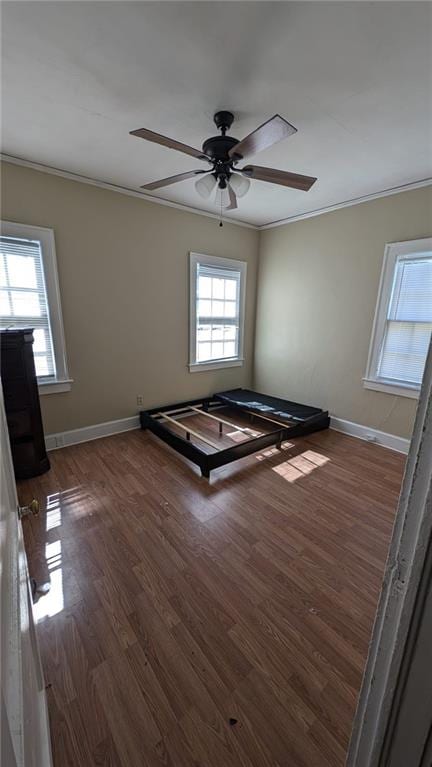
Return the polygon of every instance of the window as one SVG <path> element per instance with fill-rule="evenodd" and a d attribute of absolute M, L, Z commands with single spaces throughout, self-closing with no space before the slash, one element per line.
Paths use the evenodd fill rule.
<path fill-rule="evenodd" d="M 389 244 L 386 248 L 367 369 L 364 385 L 368 388 L 413 397 L 418 397 L 432 330 L 432 238 Z"/>
<path fill-rule="evenodd" d="M 191 253 L 190 258 L 190 362 L 189 369 L 193 371 L 232 366 L 243 365 L 244 302 L 246 273 L 246 262 Z"/>
<path fill-rule="evenodd" d="M 34 328 L 34 342 L 33 347 L 36 372 L 41 394 L 69 390 L 71 381 L 68 377 L 56 266 L 54 238 L 52 230 L 6 222 L 2 222 L 0 240 L 0 328 Z"/>

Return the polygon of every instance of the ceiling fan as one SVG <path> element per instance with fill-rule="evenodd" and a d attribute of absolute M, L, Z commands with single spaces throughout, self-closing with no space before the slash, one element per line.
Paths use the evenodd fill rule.
<path fill-rule="evenodd" d="M 226 135 L 234 120 L 234 115 L 228 111 L 218 111 L 214 116 L 214 121 L 221 134 L 207 139 L 200 150 L 144 128 L 131 131 L 130 134 L 184 153 L 211 164 L 212 168 L 192 170 L 143 185 L 141 188 L 150 191 L 174 184 L 187 179 L 199 176 L 195 183 L 196 190 L 204 198 L 209 198 L 216 189 L 216 199 L 222 209 L 233 210 L 237 208 L 237 198 L 245 195 L 249 188 L 251 178 L 304 191 L 308 191 L 317 179 L 312 177 L 265 167 L 253 165 L 237 168 L 237 164 L 247 157 L 265 149 L 297 132 L 296 128 L 277 114 L 264 123 L 242 140 Z"/>

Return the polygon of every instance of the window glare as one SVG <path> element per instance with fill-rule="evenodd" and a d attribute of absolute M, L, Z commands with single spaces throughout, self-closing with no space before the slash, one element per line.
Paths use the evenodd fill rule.
<path fill-rule="evenodd" d="M 212 358 L 211 351 L 211 343 L 198 343 L 197 354 L 197 358 L 199 362 L 210 360 Z"/>
<path fill-rule="evenodd" d="M 11 309 L 8 292 L 4 290 L 0 290 L 0 314 L 3 316 L 11 315 Z"/>
<path fill-rule="evenodd" d="M 7 285 L 6 278 L 6 274 L 4 260 L 4 256 L 1 252 L 0 255 L 0 286 L 4 287 Z"/>
<path fill-rule="evenodd" d="M 212 303 L 211 317 L 220 317 L 224 316 L 225 303 L 226 302 L 217 300 L 213 300 Z"/>
<path fill-rule="evenodd" d="M 12 302 L 13 316 L 32 317 L 40 317 L 41 315 L 39 297 L 37 293 L 30 293 L 26 291 L 11 291 L 10 294 Z"/>
<path fill-rule="evenodd" d="M 227 279 L 226 281 L 225 279 L 225 299 L 230 300 L 236 300 L 237 296 L 237 285 L 236 281 L 231 279 Z"/>
<path fill-rule="evenodd" d="M 225 280 L 221 279 L 213 278 L 212 281 L 212 297 L 223 300 L 225 296 Z"/>
<path fill-rule="evenodd" d="M 235 302 L 227 301 L 225 302 L 224 311 L 224 316 L 227 317 L 235 317 L 237 312 L 237 305 Z"/>
<path fill-rule="evenodd" d="M 10 287 L 27 288 L 37 289 L 37 279 L 34 259 L 31 257 L 7 254 L 6 253 L 6 258 L 9 283 Z"/>
<path fill-rule="evenodd" d="M 47 357 L 46 355 L 41 356 L 36 354 L 34 358 L 36 372 L 36 376 L 40 377 L 43 376 L 47 376 L 50 374 Z"/>
<path fill-rule="evenodd" d="M 211 298 L 212 292 L 212 282 L 211 278 L 203 276 L 199 276 L 198 283 L 198 294 L 200 298 Z"/>
<path fill-rule="evenodd" d="M 198 313 L 200 317 L 208 317 L 212 315 L 212 302 L 209 300 L 204 300 L 200 299 L 198 305 Z"/>
<path fill-rule="evenodd" d="M 34 338 L 33 349 L 34 353 L 45 353 L 47 349 L 46 330 L 39 328 L 34 330 L 33 334 Z"/>
<path fill-rule="evenodd" d="M 225 342 L 224 347 L 224 357 L 234 357 L 236 353 L 235 343 L 233 342 Z"/>

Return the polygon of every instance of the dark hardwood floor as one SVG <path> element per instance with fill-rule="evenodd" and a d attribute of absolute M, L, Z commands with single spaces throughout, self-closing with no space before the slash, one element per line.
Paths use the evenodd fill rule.
<path fill-rule="evenodd" d="M 198 470 L 148 433 L 137 431 L 51 452 L 51 472 L 18 485 L 21 504 L 38 497 L 43 509 L 39 517 L 23 521 L 31 575 L 43 582 L 51 579 L 51 591 L 36 603 L 39 641 L 46 679 L 55 767 L 339 767 L 343 766 L 387 552 L 404 463 L 403 456 L 329 430 L 243 460 L 214 472 L 210 484 L 199 476 Z M 197 416 L 189 421 L 217 435 L 217 427 Z"/>

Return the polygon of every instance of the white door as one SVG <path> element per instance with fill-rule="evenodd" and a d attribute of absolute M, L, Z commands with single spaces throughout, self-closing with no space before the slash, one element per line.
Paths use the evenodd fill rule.
<path fill-rule="evenodd" d="M 21 524 L 18 517 L 18 503 L 5 414 L 2 388 L 0 382 L 0 459 L 1 463 L 0 490 L 0 676 L 1 698 L 1 767 L 52 767 L 45 689 L 34 627 L 28 573 Z"/>

